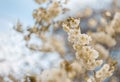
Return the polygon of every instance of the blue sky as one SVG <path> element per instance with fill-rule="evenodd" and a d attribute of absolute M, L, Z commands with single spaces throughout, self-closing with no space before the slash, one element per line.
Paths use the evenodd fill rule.
<path fill-rule="evenodd" d="M 30 26 L 33 22 L 32 13 L 33 9 L 37 8 L 39 6 L 32 0 L 0 0 L 0 31 L 5 31 L 6 30 L 15 23 L 17 19 L 20 19 L 21 22 L 27 25 L 28 24 L 29 25 L 30 23 Z"/>

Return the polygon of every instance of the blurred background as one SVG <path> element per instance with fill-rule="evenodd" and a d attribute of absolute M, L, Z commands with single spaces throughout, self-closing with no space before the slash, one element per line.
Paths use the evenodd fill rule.
<path fill-rule="evenodd" d="M 14 77 L 20 79 L 18 78 L 22 78 L 24 75 L 35 74 L 40 74 L 41 71 L 52 67 L 57 67 L 62 60 L 64 60 L 60 57 L 59 53 L 55 52 L 43 53 L 45 52 L 35 52 L 28 49 L 25 45 L 26 45 L 26 41 L 24 41 L 23 35 L 20 33 L 15 31 L 14 28 L 14 27 L 19 19 L 24 26 L 25 27 L 29 26 L 34 25 L 34 20 L 32 16 L 32 14 L 33 10 L 38 8 L 39 6 L 40 5 L 36 4 L 34 0 L 0 0 L 0 76 L 6 76 L 5 79 L 4 77 L 5 82 L 11 82 L 7 76 L 10 75 L 8 74 L 13 74 Z M 67 4 L 65 5 L 70 9 L 69 13 L 70 12 L 69 16 L 73 15 L 80 10 L 82 10 L 85 8 L 91 8 L 93 9 L 97 12 L 102 11 L 100 10 L 110 9 L 111 5 L 113 0 L 69 0 L 71 1 Z M 118 52 L 120 52 L 120 48 L 112 52 L 113 53 L 111 54 L 116 53 L 115 58 L 117 59 L 119 59 L 120 57 Z M 31 41 L 31 43 L 34 42 L 39 44 L 40 42 L 36 39 L 35 39 Z M 61 17 L 68 15 L 66 14 Z M 119 4 L 119 1 L 118 2 Z M 83 25 L 84 27 L 84 24 Z M 116 57 L 117 55 L 117 58 Z"/>

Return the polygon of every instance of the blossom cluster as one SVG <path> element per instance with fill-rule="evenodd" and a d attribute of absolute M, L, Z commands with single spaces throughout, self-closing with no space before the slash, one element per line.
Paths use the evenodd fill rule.
<path fill-rule="evenodd" d="M 86 70 L 92 70 L 92 71 L 99 66 L 101 66 L 103 64 L 103 60 L 100 60 L 99 57 L 99 53 L 90 45 L 90 41 L 92 41 L 91 37 L 86 34 L 81 34 L 79 26 L 80 20 L 81 19 L 69 18 L 63 25 L 64 30 L 68 33 L 68 42 L 69 40 L 72 44 L 73 42 L 73 48 L 75 49 L 76 53 L 76 58 Z M 102 66 L 100 70 L 96 71 L 95 75 L 97 76 L 91 78 L 91 76 L 88 80 L 87 78 L 87 82 L 101 82 L 107 78 L 108 77 L 112 75 L 114 70 L 116 69 L 113 67 L 111 68 L 109 64 L 104 64 L 103 68 Z"/>
<path fill-rule="evenodd" d="M 55 1 L 53 2 L 51 2 L 53 3 L 49 5 L 48 8 L 43 8 L 41 7 L 37 9 L 33 12 L 33 16 L 35 20 L 36 18 L 36 22 L 39 23 L 47 22 L 48 24 L 52 22 L 50 21 L 57 16 L 58 15 L 59 15 L 62 10 L 62 7 L 61 7 L 59 2 Z"/>
<path fill-rule="evenodd" d="M 42 73 L 38 78 L 37 81 L 40 82 L 71 82 L 71 80 L 67 78 L 67 76 L 66 71 L 58 68 L 52 68 L 54 69 L 47 70 L 43 72 Z"/>

